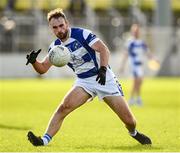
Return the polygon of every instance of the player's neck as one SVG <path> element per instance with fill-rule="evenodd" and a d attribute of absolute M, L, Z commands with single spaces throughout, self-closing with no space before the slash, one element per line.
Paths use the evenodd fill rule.
<path fill-rule="evenodd" d="M 133 38 L 137 40 L 141 38 L 138 36 L 133 36 Z"/>

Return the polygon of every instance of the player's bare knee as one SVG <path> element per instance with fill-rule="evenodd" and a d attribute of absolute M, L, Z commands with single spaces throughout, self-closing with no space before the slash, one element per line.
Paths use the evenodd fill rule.
<path fill-rule="evenodd" d="M 58 109 L 57 108 L 57 113 L 62 114 L 69 114 L 67 113 L 71 110 L 71 106 L 69 104 L 65 103 L 63 103 L 63 105 L 62 103 Z"/>
<path fill-rule="evenodd" d="M 56 113 L 61 114 L 63 112 L 64 108 L 63 104 L 61 104 L 57 110 Z"/>

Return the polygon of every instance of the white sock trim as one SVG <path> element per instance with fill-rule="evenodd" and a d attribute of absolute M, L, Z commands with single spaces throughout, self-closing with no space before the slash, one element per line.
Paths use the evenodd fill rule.
<path fill-rule="evenodd" d="M 44 145 L 46 145 L 50 142 L 52 138 L 47 134 L 45 134 L 42 138 Z"/>
<path fill-rule="evenodd" d="M 46 145 L 50 142 L 44 137 L 42 138 L 44 145 Z"/>
<path fill-rule="evenodd" d="M 134 130 L 134 132 L 130 132 L 128 133 L 132 136 L 136 136 L 137 132 L 137 130 Z"/>

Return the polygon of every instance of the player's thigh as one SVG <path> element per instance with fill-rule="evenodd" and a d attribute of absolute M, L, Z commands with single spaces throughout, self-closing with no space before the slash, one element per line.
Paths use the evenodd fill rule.
<path fill-rule="evenodd" d="M 143 78 L 144 77 L 136 77 L 134 80 L 136 86 L 140 86 L 142 84 Z"/>
<path fill-rule="evenodd" d="M 63 100 L 62 105 L 67 108 L 71 108 L 74 109 L 80 106 L 86 102 L 90 97 L 91 99 L 91 97 L 83 88 L 79 87 L 73 87 L 65 96 Z"/>
<path fill-rule="evenodd" d="M 135 118 L 132 113 L 128 105 L 125 100 L 122 96 L 110 96 L 106 97 L 103 99 L 109 106 L 119 117 L 123 122 L 127 124 L 131 124 L 135 122 Z"/>

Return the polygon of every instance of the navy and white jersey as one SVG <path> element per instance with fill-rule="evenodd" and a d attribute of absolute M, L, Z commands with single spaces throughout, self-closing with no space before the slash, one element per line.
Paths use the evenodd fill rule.
<path fill-rule="evenodd" d="M 128 52 L 129 58 L 130 56 L 130 61 L 132 65 L 132 66 L 136 66 L 141 65 L 143 64 L 144 54 L 147 50 L 147 46 L 143 40 L 132 38 L 131 38 L 127 41 L 126 46 L 126 48 Z"/>
<path fill-rule="evenodd" d="M 51 43 L 51 44 L 49 47 L 49 52 L 51 48 L 56 45 L 62 45 L 68 47 L 68 48 L 71 53 L 71 59 L 69 63 L 68 64 L 69 67 L 76 73 L 77 77 L 82 78 L 87 78 L 93 76 L 94 76 L 97 74 L 99 66 L 99 57 L 97 57 L 96 53 L 91 47 L 93 44 L 99 40 L 99 38 L 97 38 L 95 34 L 94 34 L 89 30 L 81 28 L 70 28 L 69 31 L 69 38 L 64 42 L 63 42 L 59 39 L 57 39 Z"/>

